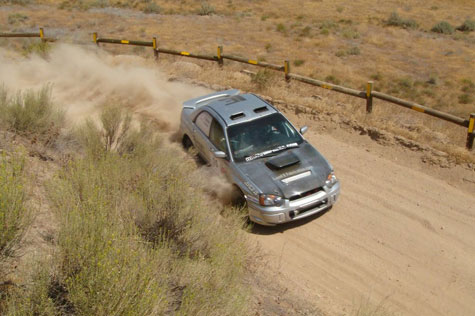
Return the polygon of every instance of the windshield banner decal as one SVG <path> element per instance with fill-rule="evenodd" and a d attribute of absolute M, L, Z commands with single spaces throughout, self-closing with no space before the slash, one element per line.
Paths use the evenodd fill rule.
<path fill-rule="evenodd" d="M 284 145 L 283 145 L 276 148 L 259 153 L 253 155 L 245 158 L 246 162 L 252 161 L 252 160 L 263 157 L 276 152 L 281 151 L 288 148 L 298 147 L 299 146 L 298 143 L 292 143 Z"/>

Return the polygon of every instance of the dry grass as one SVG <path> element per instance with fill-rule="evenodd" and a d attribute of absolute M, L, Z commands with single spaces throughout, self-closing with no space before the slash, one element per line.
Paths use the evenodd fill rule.
<path fill-rule="evenodd" d="M 5 153 L 0 154 L 0 262 L 10 255 L 12 251 L 17 245 L 27 227 L 30 212 L 26 205 L 26 198 L 23 154 L 19 152 L 8 155 Z"/>
<path fill-rule="evenodd" d="M 65 163 L 55 180 L 50 185 L 49 192 L 59 223 L 56 252 L 50 269 L 40 269 L 34 275 L 35 283 L 10 295 L 7 300 L 7 315 L 38 314 L 74 313 L 80 315 L 160 315 L 164 314 L 241 315 L 248 310 L 248 290 L 243 283 L 248 255 L 247 245 L 241 230 L 242 224 L 237 214 L 225 211 L 225 217 L 220 215 L 220 209 L 204 203 L 204 194 L 199 188 L 204 186 L 196 175 L 194 163 L 185 157 L 183 151 L 168 144 L 147 124 L 142 124 L 139 129 L 129 128 L 130 117 L 116 107 L 106 107 L 101 115 L 100 124 L 88 122 L 75 132 L 82 153 Z"/>
<path fill-rule="evenodd" d="M 63 112 L 55 107 L 51 99 L 51 87 L 47 85 L 40 90 L 36 92 L 32 90 L 18 93 L 10 98 L 4 87 L 0 87 L 0 110 L 2 113 L 0 120 L 7 128 L 20 135 L 25 136 L 31 139 L 35 142 L 39 141 L 47 146 L 53 145 L 58 137 L 64 121 L 64 117 Z"/>

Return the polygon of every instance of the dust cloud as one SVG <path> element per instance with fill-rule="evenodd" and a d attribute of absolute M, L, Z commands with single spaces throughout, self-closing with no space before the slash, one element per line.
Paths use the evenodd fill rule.
<path fill-rule="evenodd" d="M 103 105 L 117 102 L 128 107 L 135 114 L 140 114 L 157 121 L 164 132 L 174 133 L 178 128 L 182 101 L 212 92 L 207 89 L 174 81 L 168 81 L 167 76 L 159 71 L 158 66 L 154 61 L 131 55 L 112 55 L 94 47 L 83 47 L 63 44 L 53 46 L 46 59 L 36 55 L 26 58 L 11 51 L 0 49 L 0 81 L 11 94 L 21 90 L 32 89 L 37 90 L 48 84 L 52 84 L 52 95 L 54 103 L 65 110 L 67 118 L 72 125 L 80 123 L 87 118 L 95 118 L 101 112 Z M 218 175 L 207 166 L 200 166 L 194 175 L 207 184 L 206 192 L 223 203 L 228 204 L 231 199 L 232 187 L 223 177 Z M 167 142 L 169 146 L 180 146 L 180 145 Z"/>
<path fill-rule="evenodd" d="M 10 51 L 0 50 L 0 84 L 4 85 L 10 93 L 27 89 L 39 89 L 46 84 L 52 84 L 52 94 L 54 103 L 64 108 L 68 119 L 73 123 L 77 122 L 87 117 L 93 117 L 99 113 L 102 105 L 113 100 L 127 106 L 133 113 L 142 114 L 157 120 L 170 131 L 178 129 L 181 103 L 185 100 L 208 93 L 207 89 L 177 82 L 168 82 L 165 74 L 161 73 L 154 61 L 131 55 L 112 55 L 94 47 L 85 47 L 61 44 L 54 46 L 46 59 L 36 55 L 26 58 Z"/>

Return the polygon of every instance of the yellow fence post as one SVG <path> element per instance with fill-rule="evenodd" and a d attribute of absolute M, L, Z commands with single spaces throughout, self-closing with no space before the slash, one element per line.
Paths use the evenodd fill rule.
<path fill-rule="evenodd" d="M 289 77 L 290 69 L 290 64 L 288 60 L 285 60 L 284 63 L 284 67 L 285 79 L 288 83 L 290 80 L 290 75 Z"/>
<path fill-rule="evenodd" d="M 40 37 L 42 41 L 45 41 L 44 36 L 44 30 L 41 26 L 39 29 L 39 31 Z"/>
<path fill-rule="evenodd" d="M 218 46 L 217 51 L 217 53 L 218 63 L 221 68 L 223 65 L 223 59 L 222 55 L 223 51 L 223 46 Z"/>
<path fill-rule="evenodd" d="M 99 44 L 97 40 L 98 40 L 98 37 L 97 32 L 93 32 L 93 40 L 96 45 L 99 46 Z"/>
<path fill-rule="evenodd" d="M 475 113 L 471 113 L 470 115 L 468 128 L 467 139 L 466 147 L 468 150 L 472 150 L 475 137 Z"/>
<path fill-rule="evenodd" d="M 366 93 L 366 111 L 367 113 L 371 113 L 372 112 L 373 100 L 372 92 L 373 88 L 373 81 L 369 81 L 367 82 Z"/>
<path fill-rule="evenodd" d="M 159 54 L 158 50 L 157 41 L 156 37 L 153 37 L 153 47 L 155 60 L 158 60 Z"/>

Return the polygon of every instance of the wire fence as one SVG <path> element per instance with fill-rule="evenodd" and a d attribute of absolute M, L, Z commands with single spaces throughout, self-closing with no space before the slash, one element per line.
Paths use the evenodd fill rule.
<path fill-rule="evenodd" d="M 471 113 L 468 119 L 461 118 L 454 115 L 433 109 L 417 103 L 405 100 L 377 91 L 373 90 L 373 82 L 369 80 L 366 84 L 366 91 L 361 91 L 335 84 L 314 79 L 290 72 L 290 64 L 288 60 L 285 60 L 282 65 L 277 65 L 246 58 L 225 54 L 223 52 L 223 46 L 217 46 L 217 55 L 198 54 L 184 51 L 162 48 L 158 46 L 158 42 L 156 37 L 149 41 L 103 38 L 99 37 L 97 32 L 93 32 L 93 41 L 97 46 L 101 43 L 110 44 L 126 45 L 148 47 L 152 47 L 155 58 L 158 59 L 160 54 L 167 54 L 216 62 L 222 67 L 224 64 L 224 60 L 230 60 L 236 62 L 243 63 L 276 71 L 283 72 L 286 81 L 294 80 L 307 84 L 330 90 L 366 100 L 366 112 L 371 114 L 373 107 L 373 99 L 375 98 L 428 115 L 438 118 L 463 127 L 467 128 L 466 148 L 472 151 L 475 138 L 475 113 Z M 40 28 L 38 33 L 0 33 L 0 37 L 37 37 L 46 42 L 53 42 L 57 39 L 45 37 L 44 28 Z"/>

